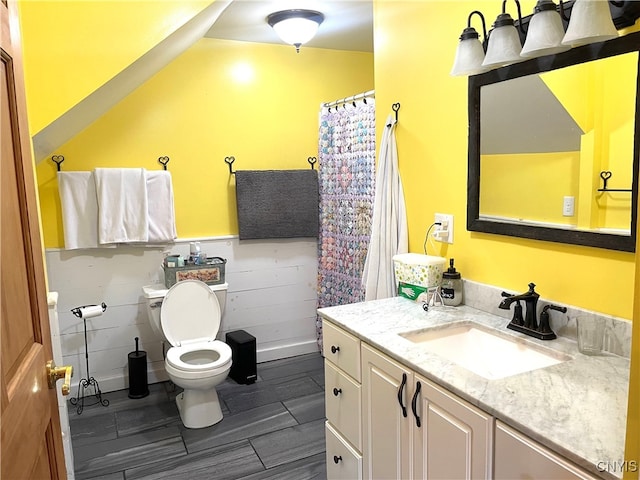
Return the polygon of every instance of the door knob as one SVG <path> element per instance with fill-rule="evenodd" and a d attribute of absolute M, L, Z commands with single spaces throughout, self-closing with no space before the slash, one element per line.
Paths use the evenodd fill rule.
<path fill-rule="evenodd" d="M 53 360 L 48 361 L 46 366 L 47 372 L 48 385 L 50 389 L 54 389 L 56 385 L 56 381 L 59 379 L 65 379 L 62 387 L 62 395 L 68 395 L 70 391 L 70 383 L 72 375 L 73 370 L 73 366 L 68 366 L 56 367 Z"/>

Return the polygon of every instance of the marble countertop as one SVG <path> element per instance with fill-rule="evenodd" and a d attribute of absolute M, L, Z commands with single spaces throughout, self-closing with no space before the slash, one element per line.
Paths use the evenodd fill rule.
<path fill-rule="evenodd" d="M 629 376 L 629 360 L 615 355 L 587 356 L 578 351 L 576 342 L 563 337 L 550 341 L 542 341 L 506 329 L 508 320 L 467 306 L 451 307 L 432 306 L 426 313 L 420 304 L 400 297 L 319 309 L 321 317 L 344 329 L 431 380 L 598 476 L 618 479 L 622 472 L 603 472 L 607 464 L 623 461 Z M 570 358 L 559 364 L 499 379 L 489 380 L 445 359 L 402 337 L 398 333 L 468 320 L 497 329 L 502 333 Z"/>

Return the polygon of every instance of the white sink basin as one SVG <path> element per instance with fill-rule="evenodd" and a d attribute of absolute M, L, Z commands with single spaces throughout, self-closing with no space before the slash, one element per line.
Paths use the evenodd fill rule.
<path fill-rule="evenodd" d="M 525 343 L 516 338 L 501 335 L 487 328 L 471 322 L 451 324 L 442 328 L 436 327 L 429 329 L 400 333 L 399 335 L 414 343 L 419 344 L 431 353 L 435 353 L 487 379 L 498 379 L 537 369 L 548 367 L 565 361 L 570 358 L 555 352 L 546 352 Z"/>

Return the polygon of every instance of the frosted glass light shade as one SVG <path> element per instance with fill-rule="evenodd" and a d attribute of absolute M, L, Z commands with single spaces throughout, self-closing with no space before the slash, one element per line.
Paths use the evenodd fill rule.
<path fill-rule="evenodd" d="M 468 38 L 470 39 L 461 40 L 458 45 L 453 66 L 450 75 L 455 76 L 473 75 L 484 72 L 487 69 L 481 65 L 485 56 L 484 50 L 480 41 L 478 38 Z"/>
<path fill-rule="evenodd" d="M 529 58 L 559 53 L 571 49 L 570 45 L 563 45 L 562 42 L 565 34 L 561 18 L 558 12 L 554 10 L 544 10 L 534 14 L 530 21 L 526 39 L 521 54 L 522 57 Z"/>
<path fill-rule="evenodd" d="M 488 69 L 495 68 L 509 64 L 522 61 L 523 59 L 520 55 L 522 48 L 517 30 L 514 26 L 510 25 L 496 27 L 490 34 L 488 44 L 486 55 L 482 65 Z"/>
<path fill-rule="evenodd" d="M 286 43 L 299 46 L 306 43 L 312 39 L 317 32 L 319 25 L 315 21 L 303 18 L 289 18 L 273 25 L 273 28 L 280 38 Z"/>
<path fill-rule="evenodd" d="M 567 31 L 562 42 L 565 45 L 575 46 L 580 45 L 608 40 L 617 37 L 618 33 L 612 19 L 608 0 L 576 0 L 573 6 Z"/>
<path fill-rule="evenodd" d="M 320 12 L 309 10 L 292 9 L 276 12 L 271 14 L 267 17 L 267 21 L 277 34 L 284 42 L 295 46 L 297 51 L 299 51 L 300 46 L 311 40 L 317 32 L 319 25 L 324 21 L 324 15 Z"/>

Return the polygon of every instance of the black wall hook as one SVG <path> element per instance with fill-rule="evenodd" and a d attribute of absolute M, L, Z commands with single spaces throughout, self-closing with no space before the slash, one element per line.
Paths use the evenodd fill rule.
<path fill-rule="evenodd" d="M 53 155 L 51 158 L 54 163 L 56 163 L 57 167 L 57 171 L 61 171 L 61 165 L 64 161 L 65 159 L 63 155 Z"/>
<path fill-rule="evenodd" d="M 232 166 L 235 161 L 235 157 L 233 156 L 228 156 L 224 158 L 224 160 L 228 165 L 229 171 L 231 175 L 234 175 L 235 173 Z"/>
<path fill-rule="evenodd" d="M 607 188 L 607 184 L 608 180 L 612 177 L 612 172 L 610 171 L 601 171 L 600 173 L 600 177 L 603 181 L 603 188 L 598 189 L 599 192 L 632 192 L 632 189 L 613 189 Z"/>
<path fill-rule="evenodd" d="M 168 156 L 162 156 L 158 158 L 158 162 L 163 166 L 163 170 L 167 170 L 167 164 L 169 163 L 170 159 Z"/>
<path fill-rule="evenodd" d="M 317 157 L 308 157 L 308 159 L 307 160 L 310 165 L 312 170 L 315 170 L 315 165 L 317 161 Z"/>
<path fill-rule="evenodd" d="M 397 103 L 393 103 L 392 105 L 392 109 L 395 113 L 395 122 L 397 125 L 398 121 L 398 112 L 400 108 L 400 104 L 399 102 Z M 391 124 L 387 124 L 387 127 L 391 127 L 392 126 Z"/>

